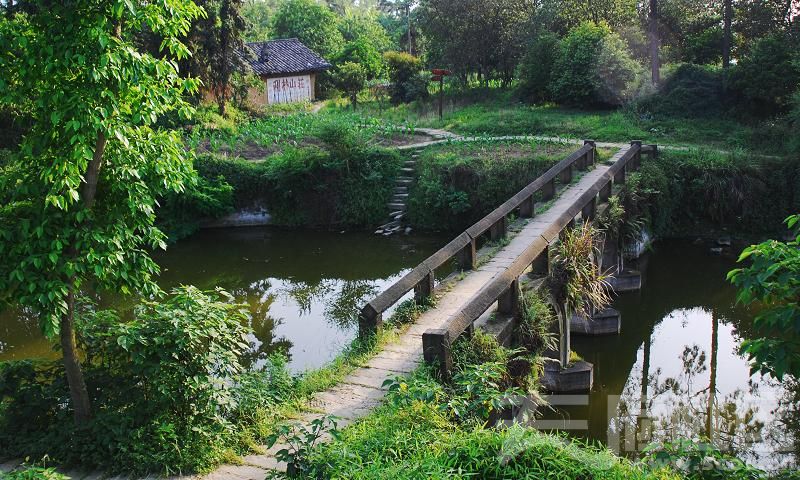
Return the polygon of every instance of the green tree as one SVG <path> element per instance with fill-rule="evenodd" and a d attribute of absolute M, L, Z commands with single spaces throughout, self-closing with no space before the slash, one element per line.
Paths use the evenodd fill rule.
<path fill-rule="evenodd" d="M 0 106 L 13 105 L 24 109 L 32 119 L 31 131 L 24 137 L 20 150 L 13 155 L 0 184 L 0 294 L 5 301 L 15 301 L 37 312 L 46 337 L 59 337 L 76 423 L 83 424 L 91 417 L 89 397 L 83 377 L 75 337 L 76 296 L 86 287 L 132 293 L 154 294 L 158 291 L 152 277 L 159 271 L 147 251 L 164 246 L 164 235 L 154 226 L 156 198 L 168 191 L 180 191 L 193 173 L 179 134 L 156 127 L 158 120 L 166 114 L 188 115 L 191 111 L 182 96 L 196 89 L 196 81 L 179 77 L 175 60 L 188 56 L 188 49 L 179 41 L 202 11 L 190 0 L 133 1 L 129 0 L 88 0 L 80 2 L 55 2 L 37 0 L 35 14 L 19 14 L 0 22 L 0 68 Z M 134 38 L 145 29 L 163 37 L 161 58 L 137 50 Z"/>
<path fill-rule="evenodd" d="M 632 58 L 621 38 L 604 23 L 585 22 L 574 29 L 562 40 L 558 57 L 555 62 L 552 75 L 551 91 L 555 100 L 561 103 L 574 105 L 591 104 L 620 105 L 629 97 L 640 73 L 640 67 Z"/>
<path fill-rule="evenodd" d="M 333 58 L 343 46 L 344 40 L 338 29 L 337 16 L 327 7 L 312 0 L 288 0 L 280 6 L 274 17 L 272 29 L 274 36 L 278 38 L 297 38 L 312 50 L 327 59 Z"/>
<path fill-rule="evenodd" d="M 351 62 L 360 64 L 366 71 L 368 79 L 375 79 L 385 74 L 385 65 L 381 54 L 389 49 L 392 43 L 385 29 L 378 21 L 374 13 L 349 10 L 339 21 L 338 27 L 346 43 L 337 56 L 335 63 Z"/>
<path fill-rule="evenodd" d="M 364 89 L 367 78 L 366 70 L 358 64 L 351 62 L 346 62 L 338 66 L 335 76 L 335 82 L 340 89 L 345 92 L 351 101 L 354 110 L 356 109 L 358 93 Z"/>
<path fill-rule="evenodd" d="M 246 28 L 244 34 L 244 39 L 251 42 L 260 41 L 264 41 L 270 38 L 271 20 L 278 8 L 280 3 L 278 0 L 245 0 L 244 4 L 241 11 L 243 17 L 246 21 Z"/>
<path fill-rule="evenodd" d="M 243 35 L 247 24 L 241 14 L 243 0 L 207 0 L 202 4 L 206 12 L 206 17 L 194 23 L 192 36 L 195 40 L 194 45 L 198 47 L 194 51 L 194 62 L 198 65 L 196 69 L 200 74 L 202 80 L 206 83 L 218 104 L 220 114 L 225 115 L 225 107 L 232 94 L 231 78 L 235 72 L 242 72 L 245 66 L 243 61 L 237 52 L 244 49 Z"/>
<path fill-rule="evenodd" d="M 739 258 L 739 262 L 749 261 L 749 265 L 729 271 L 728 278 L 739 289 L 737 300 L 746 305 L 759 305 L 753 322 L 751 338 L 745 340 L 740 349 L 748 356 L 752 364 L 752 370 L 771 375 L 780 380 L 786 373 L 800 378 L 800 215 L 793 215 L 786 220 L 788 227 L 793 231 L 794 239 L 787 242 L 771 240 L 745 248 Z"/>
<path fill-rule="evenodd" d="M 550 32 L 545 32 L 534 40 L 526 50 L 518 68 L 517 75 L 519 82 L 519 91 L 522 97 L 534 103 L 550 100 L 551 98 L 549 87 L 551 81 L 553 66 L 558 54 L 559 40 L 557 36 Z"/>

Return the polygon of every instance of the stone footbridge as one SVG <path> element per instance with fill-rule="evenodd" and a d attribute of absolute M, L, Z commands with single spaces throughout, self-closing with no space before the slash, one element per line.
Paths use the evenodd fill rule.
<path fill-rule="evenodd" d="M 642 146 L 640 141 L 624 146 L 605 164 L 596 164 L 596 144 L 586 140 L 583 146 L 551 168 L 502 205 L 465 231 L 363 307 L 359 319 L 359 336 L 372 335 L 397 304 L 412 295 L 418 300 L 433 299 L 433 307 L 426 311 L 393 342 L 334 387 L 314 395 L 305 414 L 298 421 L 306 424 L 325 415 L 337 415 L 340 428 L 364 416 L 381 403 L 386 392 L 382 383 L 388 378 L 410 373 L 423 361 L 435 363 L 446 378 L 451 367 L 450 346 L 455 339 L 478 323 L 483 323 L 482 327 L 501 337 L 511 333 L 502 319 L 515 315 L 519 304 L 520 277 L 531 271 L 546 273 L 549 267 L 549 250 L 563 229 L 574 224 L 576 218 L 593 219 L 599 206 L 611 195 L 614 184 L 624 183 L 627 172 L 638 168 L 642 154 L 655 154 L 656 146 Z M 274 458 L 274 453 L 283 446 L 277 445 L 265 452 L 244 457 L 241 465 L 225 465 L 210 474 L 190 478 L 245 480 L 263 480 L 269 472 L 286 468 Z M 75 480 L 101 480 L 104 475 L 67 472 Z M 436 271 L 451 271 L 454 260 L 460 273 L 446 275 L 438 283 Z M 2 465 L 6 471 L 16 465 Z M 510 226 L 510 220 L 519 219 Z"/>

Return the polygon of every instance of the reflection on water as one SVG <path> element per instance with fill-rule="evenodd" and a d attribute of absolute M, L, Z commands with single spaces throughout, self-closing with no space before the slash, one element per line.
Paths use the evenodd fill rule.
<path fill-rule="evenodd" d="M 545 419 L 555 421 L 574 435 L 603 443 L 621 454 L 635 458 L 648 442 L 701 437 L 711 438 L 718 447 L 767 468 L 796 464 L 800 390 L 794 380 L 781 382 L 759 375 L 750 376 L 746 359 L 737 352 L 743 335 L 752 321 L 752 312 L 735 305 L 735 289 L 725 281 L 726 272 L 734 266 L 734 258 L 710 255 L 706 249 L 687 242 L 660 242 L 647 259 L 643 291 L 618 297 L 613 305 L 622 313 L 622 334 L 605 337 L 573 337 L 573 349 L 594 365 L 595 387 L 582 406 L 557 407 L 555 412 L 545 412 Z"/>
<path fill-rule="evenodd" d="M 355 335 L 357 324 L 355 317 L 358 310 L 372 295 L 385 288 L 445 243 L 445 239 L 431 236 L 406 236 L 378 237 L 365 233 L 338 233 L 307 231 L 287 231 L 269 228 L 247 228 L 203 231 L 154 256 L 163 271 L 158 283 L 165 289 L 182 284 L 191 284 L 203 289 L 224 288 L 247 306 L 253 331 L 250 341 L 252 348 L 245 359 L 247 365 L 257 365 L 273 352 L 283 352 L 289 355 L 291 368 L 296 371 L 323 365 L 338 353 Z M 36 318 L 25 312 L 14 310 L 0 313 L 0 360 L 53 356 L 50 344 L 42 338 Z M 128 309 L 132 301 L 112 298 L 106 294 L 103 304 Z"/>

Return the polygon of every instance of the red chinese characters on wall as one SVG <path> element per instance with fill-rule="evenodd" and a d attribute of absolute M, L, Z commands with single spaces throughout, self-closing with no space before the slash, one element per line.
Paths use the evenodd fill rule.
<path fill-rule="evenodd" d="M 312 98 L 311 87 L 312 83 L 309 75 L 274 78 L 267 81 L 268 91 L 269 103 L 285 103 L 309 100 Z"/>

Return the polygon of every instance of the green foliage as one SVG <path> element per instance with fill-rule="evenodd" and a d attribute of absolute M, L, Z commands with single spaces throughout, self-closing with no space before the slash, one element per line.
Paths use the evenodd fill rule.
<path fill-rule="evenodd" d="M 359 64 L 348 61 L 339 65 L 334 75 L 334 80 L 338 88 L 345 92 L 350 100 L 354 110 L 356 107 L 358 93 L 362 91 L 365 87 L 367 78 L 367 71 Z"/>
<path fill-rule="evenodd" d="M 557 348 L 557 338 L 551 332 L 552 326 L 558 321 L 554 311 L 542 296 L 538 289 L 523 292 L 520 298 L 520 317 L 517 327 L 517 337 L 521 346 L 533 353 L 540 353 L 545 350 Z"/>
<path fill-rule="evenodd" d="M 328 7 L 313 0 L 289 0 L 282 3 L 273 17 L 272 34 L 278 38 L 297 38 L 306 46 L 324 58 L 331 59 L 339 52 L 343 45 L 344 40 L 337 26 L 337 17 Z"/>
<path fill-rule="evenodd" d="M 800 85 L 800 65 L 796 64 L 791 47 L 792 41 L 787 35 L 779 34 L 773 34 L 757 41 L 752 47 L 748 55 L 741 59 L 735 69 L 732 82 L 750 103 L 747 107 L 747 111 L 764 112 L 772 112 L 785 108 L 789 104 L 790 98 Z"/>
<path fill-rule="evenodd" d="M 527 48 L 524 55 L 521 59 L 517 70 L 518 86 L 521 97 L 532 103 L 544 102 L 551 99 L 550 88 L 553 67 L 558 54 L 559 44 L 559 38 L 550 32 L 546 32 L 535 39 Z"/>
<path fill-rule="evenodd" d="M 683 118 L 711 117 L 721 115 L 725 108 L 722 73 L 719 68 L 702 66 L 690 64 L 682 64 L 666 77 L 662 84 L 658 93 L 650 95 L 636 102 L 636 109 L 645 114 Z"/>
<path fill-rule="evenodd" d="M 417 162 L 417 180 L 410 190 L 409 203 L 409 220 L 413 226 L 438 230 L 460 230 L 475 222 L 536 178 L 568 152 L 568 147 L 532 143 L 466 142 L 424 149 Z"/>
<path fill-rule="evenodd" d="M 631 56 L 621 38 L 604 23 L 583 22 L 562 39 L 558 57 L 554 63 L 550 88 L 554 99 L 558 102 L 570 105 L 620 105 L 630 97 L 636 85 L 641 69 Z"/>
<path fill-rule="evenodd" d="M 0 479 L 5 480 L 69 480 L 69 477 L 56 471 L 55 469 L 51 468 L 28 466 L 22 466 L 8 473 L 0 473 Z"/>
<path fill-rule="evenodd" d="M 350 426 L 341 433 L 341 440 L 321 446 L 310 459 L 324 478 L 373 479 L 417 479 L 421 478 L 456 479 L 480 478 L 489 480 L 510 478 L 541 479 L 591 478 L 596 479 L 678 479 L 667 473 L 651 473 L 615 456 L 608 451 L 582 445 L 561 437 L 543 434 L 517 425 L 506 429 L 486 429 L 479 426 L 461 425 L 451 422 L 435 403 L 417 400 L 406 403 L 390 403 L 378 409 L 362 421 Z M 398 390 L 393 396 L 406 394 Z"/>
<path fill-rule="evenodd" d="M 579 227 L 563 230 L 555 250 L 555 254 L 551 261 L 551 271 L 547 281 L 549 290 L 558 308 L 563 310 L 560 314 L 570 318 L 573 313 L 591 317 L 591 308 L 601 309 L 606 307 L 611 301 L 608 285 L 595 260 L 601 255 L 596 246 L 598 231 L 588 222 Z"/>
<path fill-rule="evenodd" d="M 212 155 L 202 155 L 196 159 L 195 166 L 200 174 L 210 182 L 220 177 L 233 187 L 234 204 L 236 208 L 265 207 L 273 217 L 273 222 L 280 225 L 297 226 L 369 226 L 377 224 L 386 214 L 385 205 L 391 194 L 394 178 L 399 170 L 400 158 L 396 152 L 367 146 L 365 134 L 349 121 L 334 120 L 300 124 L 299 128 L 305 132 L 313 131 L 324 146 L 284 147 L 282 151 L 259 163 L 238 159 L 227 159 Z M 299 134 L 291 129 L 295 121 L 274 125 L 278 130 L 273 130 L 270 122 L 249 127 L 253 133 L 243 133 L 257 138 L 263 136 L 271 142 L 283 135 L 289 137 Z M 296 123 L 306 119 L 304 113 Z"/>
<path fill-rule="evenodd" d="M 745 248 L 739 258 L 739 262 L 750 261 L 747 266 L 730 271 L 727 278 L 739 288 L 738 301 L 746 305 L 756 304 L 760 307 L 754 319 L 752 329 L 754 338 L 746 339 L 741 348 L 748 356 L 752 363 L 752 370 L 771 375 L 780 380 L 787 374 L 796 377 L 800 376 L 800 298 L 800 224 L 800 215 L 792 215 L 786 221 L 795 238 L 787 243 L 772 240 Z"/>
<path fill-rule="evenodd" d="M 686 36 L 683 42 L 683 55 L 686 61 L 692 64 L 704 65 L 721 63 L 722 58 L 723 30 L 718 24 Z"/>
<path fill-rule="evenodd" d="M 228 457 L 230 451 L 243 451 L 257 434 L 253 421 L 274 404 L 288 397 L 294 381 L 286 374 L 284 361 L 273 358 L 263 370 L 243 374 L 239 359 L 247 347 L 244 311 L 224 292 L 202 292 L 192 287 L 180 287 L 162 302 L 145 302 L 136 308 L 132 319 L 122 322 L 115 312 L 86 310 L 81 316 L 80 339 L 90 354 L 85 361 L 86 378 L 97 412 L 83 428 L 72 426 L 64 401 L 66 393 L 62 367 L 55 363 L 23 361 L 0 364 L 0 449 L 11 455 L 41 457 L 46 455 L 55 462 L 143 474 L 157 472 L 168 475 L 194 471 L 206 471 Z"/>
<path fill-rule="evenodd" d="M 427 78 L 421 76 L 419 72 L 422 65 L 420 59 L 404 52 L 396 52 L 390 51 L 384 53 L 383 58 L 389 70 L 389 76 L 392 83 L 391 90 L 391 98 L 393 103 L 404 103 L 427 97 L 428 92 L 427 87 Z"/>
<path fill-rule="evenodd" d="M 452 352 L 454 367 L 457 371 L 462 371 L 472 366 L 490 362 L 491 363 L 505 364 L 509 359 L 510 355 L 508 350 L 499 345 L 495 337 L 480 330 L 476 329 L 471 336 L 460 336 L 454 343 L 452 347 Z"/>
<path fill-rule="evenodd" d="M 285 447 L 278 450 L 275 454 L 276 459 L 287 464 L 285 476 L 279 473 L 273 474 L 268 478 L 295 478 L 313 476 L 314 469 L 308 462 L 308 458 L 315 445 L 327 433 L 335 439 L 339 436 L 336 417 L 328 415 L 312 420 L 308 427 L 294 423 L 281 425 L 267 439 L 267 448 L 271 448 L 278 442 Z"/>
<path fill-rule="evenodd" d="M 645 456 L 643 461 L 653 469 L 663 469 L 668 468 L 680 474 L 682 478 L 689 480 L 757 480 L 767 478 L 765 472 L 747 464 L 736 457 L 724 454 L 712 444 L 681 439 L 671 442 L 666 442 L 648 445 L 644 450 Z"/>
<path fill-rule="evenodd" d="M 392 43 L 383 27 L 378 21 L 375 15 L 370 12 L 347 11 L 339 22 L 338 27 L 346 43 L 337 56 L 336 64 L 348 61 L 359 64 L 365 69 L 367 76 L 370 80 L 383 76 L 385 69 L 382 53 L 388 49 Z"/>
<path fill-rule="evenodd" d="M 218 218 L 233 211 L 234 200 L 233 195 L 234 189 L 221 177 L 211 180 L 199 176 L 197 182 L 189 187 L 181 194 L 170 193 L 161 201 L 161 207 L 157 209 L 158 227 L 165 232 L 170 242 L 175 242 L 190 235 L 198 230 L 203 219 L 211 219 Z"/>

